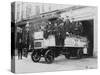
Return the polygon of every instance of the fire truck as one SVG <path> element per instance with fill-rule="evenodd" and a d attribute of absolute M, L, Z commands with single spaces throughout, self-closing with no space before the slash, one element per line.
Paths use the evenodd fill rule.
<path fill-rule="evenodd" d="M 56 40 L 56 36 L 52 34 L 47 37 L 49 38 L 44 38 L 44 32 L 42 31 L 36 31 L 38 32 L 33 32 L 35 33 L 31 36 L 34 38 L 34 49 L 31 55 L 32 60 L 35 62 L 39 62 L 42 56 L 43 57 L 45 58 L 45 62 L 48 63 L 52 63 L 56 57 L 61 56 L 59 55 L 63 55 L 66 57 L 64 58 L 70 59 L 72 57 L 82 58 L 84 54 L 87 54 L 88 46 L 88 39 L 85 37 L 80 36 L 71 34 L 67 32 L 66 31 L 66 36 L 64 40 L 64 44 L 63 45 L 59 44 L 55 44 L 58 42 L 61 42 L 61 40 Z"/>

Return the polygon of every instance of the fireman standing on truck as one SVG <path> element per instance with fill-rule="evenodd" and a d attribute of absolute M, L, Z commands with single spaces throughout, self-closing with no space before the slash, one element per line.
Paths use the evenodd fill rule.
<path fill-rule="evenodd" d="M 71 22 L 70 21 L 69 16 L 66 16 L 66 21 L 65 19 L 64 26 L 63 25 L 65 32 L 70 32 L 70 26 Z"/>
<path fill-rule="evenodd" d="M 61 28 L 61 31 L 60 29 L 61 32 L 60 31 L 61 34 L 62 45 L 64 45 L 64 41 L 66 36 L 66 32 L 69 32 L 70 30 L 70 23 L 69 16 L 66 16 L 66 20 L 64 21 L 60 24 Z"/>
<path fill-rule="evenodd" d="M 55 36 L 57 43 L 56 41 L 56 45 L 64 46 L 65 32 L 66 34 L 64 27 L 64 22 L 62 17 L 59 17 L 56 21 L 54 25 L 55 27 L 55 31 L 56 31 Z"/>
<path fill-rule="evenodd" d="M 83 27 L 81 22 L 79 21 L 75 21 L 73 17 L 72 20 L 70 29 L 70 33 L 77 35 L 81 35 L 83 31 Z"/>

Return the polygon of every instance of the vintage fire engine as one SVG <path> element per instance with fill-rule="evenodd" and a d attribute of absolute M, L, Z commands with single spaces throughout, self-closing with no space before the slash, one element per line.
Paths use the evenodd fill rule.
<path fill-rule="evenodd" d="M 63 47 L 62 45 L 56 45 L 56 42 L 59 42 L 57 41 L 56 40 L 55 35 L 49 35 L 48 38 L 45 39 L 43 35 L 44 35 L 44 32 L 42 31 L 37 31 L 39 32 L 34 32 L 33 36 L 32 36 L 34 39 L 34 49 L 31 55 L 32 60 L 35 62 L 39 62 L 42 56 L 43 58 L 44 56 L 46 63 L 52 63 L 54 60 L 54 58 L 60 55 L 64 55 L 66 57 L 64 58 L 70 59 L 68 58 L 72 57 L 83 58 L 81 57 L 85 54 L 87 54 L 88 46 L 88 41 L 86 37 L 83 37 L 70 34 L 66 32 L 66 38 L 64 39 L 64 43 Z"/>

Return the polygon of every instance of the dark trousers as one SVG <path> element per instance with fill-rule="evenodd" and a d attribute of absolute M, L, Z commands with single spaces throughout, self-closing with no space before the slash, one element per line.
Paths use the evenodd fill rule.
<path fill-rule="evenodd" d="M 22 59 L 22 49 L 18 49 L 18 59 Z"/>

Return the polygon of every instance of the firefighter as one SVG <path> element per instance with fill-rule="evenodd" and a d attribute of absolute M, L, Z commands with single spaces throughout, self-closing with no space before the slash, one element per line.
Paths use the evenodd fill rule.
<path fill-rule="evenodd" d="M 74 30 L 76 22 L 75 23 L 75 18 L 72 18 L 71 20 L 70 29 L 69 33 L 75 34 Z"/>
<path fill-rule="evenodd" d="M 47 39 L 50 33 L 50 28 L 51 30 L 50 25 L 51 27 L 51 22 L 48 22 L 46 26 L 45 25 L 44 34 L 44 38 Z"/>
<path fill-rule="evenodd" d="M 29 49 L 30 44 L 30 40 L 29 31 L 29 23 L 28 21 L 25 27 L 25 48 L 26 48 L 24 52 L 25 52 L 25 56 L 27 57 Z"/>
<path fill-rule="evenodd" d="M 83 27 L 81 22 L 80 21 L 76 21 L 75 23 L 74 19 L 74 17 L 71 24 L 71 28 L 70 26 L 71 30 L 70 32 L 76 35 L 81 35 L 83 31 Z"/>
<path fill-rule="evenodd" d="M 17 35 L 18 41 L 18 59 L 22 59 L 22 28 L 18 27 L 17 29 L 18 29 Z"/>
<path fill-rule="evenodd" d="M 63 28 L 64 27 L 65 32 L 70 32 L 70 23 L 69 16 L 66 16 L 66 20 L 65 20 L 64 24 Z"/>
<path fill-rule="evenodd" d="M 78 28 L 79 34 L 80 36 L 83 32 L 83 27 L 82 22 L 78 21 Z"/>
<path fill-rule="evenodd" d="M 56 31 L 55 36 L 57 43 L 56 41 L 56 45 L 64 46 L 64 40 L 65 36 L 64 32 L 65 34 L 64 29 L 64 25 L 63 18 L 62 17 L 58 18 L 54 25 L 55 27 L 55 33 Z"/>

